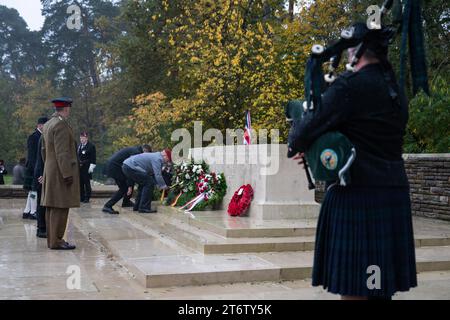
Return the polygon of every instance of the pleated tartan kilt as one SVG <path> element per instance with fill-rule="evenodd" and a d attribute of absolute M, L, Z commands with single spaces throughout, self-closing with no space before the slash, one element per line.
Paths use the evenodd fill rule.
<path fill-rule="evenodd" d="M 327 291 L 341 295 L 360 296 L 389 297 L 398 291 L 407 291 L 411 288 L 417 286 L 416 265 L 409 187 L 367 187 L 349 186 L 345 187 L 334 185 L 326 193 L 320 212 L 317 228 L 312 282 L 313 286 L 322 285 Z M 379 275 L 379 283 L 375 279 L 375 274 Z M 379 267 L 376 272 L 371 266 Z"/>

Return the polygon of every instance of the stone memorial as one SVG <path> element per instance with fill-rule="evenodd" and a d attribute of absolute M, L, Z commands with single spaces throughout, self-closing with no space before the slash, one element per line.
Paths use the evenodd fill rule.
<path fill-rule="evenodd" d="M 203 160 L 209 165 L 211 170 L 219 173 L 224 172 L 228 186 L 227 193 L 223 201 L 221 209 L 226 210 L 229 202 L 234 193 L 241 185 L 250 184 L 254 190 L 254 197 L 248 213 L 250 217 L 263 220 L 317 218 L 319 211 L 319 205 L 314 199 L 314 190 L 308 190 L 308 184 L 303 167 L 294 160 L 287 158 L 287 144 L 256 144 L 250 145 L 215 146 L 202 148 L 191 148 L 189 154 L 196 163 Z"/>

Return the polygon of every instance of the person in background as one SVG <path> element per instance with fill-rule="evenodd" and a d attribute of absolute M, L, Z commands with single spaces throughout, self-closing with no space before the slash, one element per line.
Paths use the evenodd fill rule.
<path fill-rule="evenodd" d="M 28 195 L 26 205 L 23 214 L 22 218 L 36 220 L 37 200 L 37 192 L 32 190 L 34 171 L 36 160 L 38 142 L 41 136 L 44 124 L 48 121 L 48 117 L 40 117 L 37 122 L 37 126 L 34 132 L 28 137 L 27 142 L 27 152 L 26 171 L 23 188 L 28 191 Z"/>
<path fill-rule="evenodd" d="M 152 151 L 151 146 L 149 145 L 145 145 L 141 146 L 137 146 L 124 148 L 120 150 L 115 153 L 108 159 L 107 164 L 105 169 L 105 173 L 108 177 L 113 178 L 119 189 L 104 206 L 102 210 L 103 212 L 111 214 L 118 214 L 119 212 L 113 209 L 114 205 L 123 198 L 122 207 L 132 207 L 135 205 L 130 201 L 131 193 L 127 195 L 128 188 L 133 186 L 128 183 L 126 176 L 122 173 L 122 166 L 124 161 L 131 156 L 143 153 L 148 153 Z"/>
<path fill-rule="evenodd" d="M 151 208 L 151 201 L 152 199 L 154 187 L 156 183 L 160 189 L 165 190 L 168 188 L 163 178 L 162 173 L 163 165 L 171 162 L 171 149 L 166 149 L 160 152 L 146 153 L 135 155 L 125 160 L 122 167 L 122 170 L 125 176 L 131 181 L 138 184 L 138 195 L 133 210 L 142 213 L 153 213 L 157 211 Z"/>
<path fill-rule="evenodd" d="M 90 181 L 92 178 L 92 174 L 96 166 L 96 148 L 89 140 L 87 132 L 82 132 L 80 135 L 80 143 L 78 147 L 78 156 L 80 167 L 80 177 L 79 175 L 80 183 L 80 201 L 85 203 L 89 203 L 92 191 Z"/>
<path fill-rule="evenodd" d="M 44 163 L 41 152 L 42 148 L 43 139 L 41 137 L 38 143 L 38 150 L 36 164 L 34 172 L 33 188 L 37 193 L 37 209 L 36 213 L 37 223 L 37 231 L 36 236 L 40 238 L 47 238 L 45 214 L 46 210 L 45 207 L 41 205 L 42 191 L 43 175 L 44 167 Z"/>
<path fill-rule="evenodd" d="M 7 171 L 4 164 L 4 160 L 0 160 L 0 185 L 4 185 L 5 184 L 3 176 L 7 174 Z"/>
<path fill-rule="evenodd" d="M 26 167 L 25 168 L 26 160 L 25 158 L 21 158 L 18 163 L 14 166 L 13 171 L 13 179 L 12 184 L 15 185 L 23 185 L 24 183 Z"/>

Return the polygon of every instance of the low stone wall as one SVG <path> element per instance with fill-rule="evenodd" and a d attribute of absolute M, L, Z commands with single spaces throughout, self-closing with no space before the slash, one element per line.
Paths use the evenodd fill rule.
<path fill-rule="evenodd" d="M 404 155 L 405 161 L 405 165 L 409 180 L 411 190 L 412 210 L 414 215 L 436 218 L 450 221 L 450 154 L 408 154 Z"/>
<path fill-rule="evenodd" d="M 16 185 L 0 185 L 0 198 L 5 198 L 9 199 L 14 198 L 26 198 L 28 193 L 28 192 L 23 189 L 22 186 Z M 111 197 L 113 193 L 117 190 L 117 186 L 106 186 L 92 185 L 92 193 L 91 198 L 107 198 Z"/>
<path fill-rule="evenodd" d="M 450 154 L 404 154 L 406 170 L 410 184 L 411 192 L 412 209 L 413 215 L 446 220 L 450 220 Z M 321 203 L 324 195 L 324 183 L 317 183 L 315 198 L 317 202 Z"/>

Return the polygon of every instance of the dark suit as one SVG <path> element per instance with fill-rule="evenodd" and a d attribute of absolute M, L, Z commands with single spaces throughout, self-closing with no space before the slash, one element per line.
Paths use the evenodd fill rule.
<path fill-rule="evenodd" d="M 92 189 L 90 183 L 91 176 L 88 171 L 89 171 L 90 164 L 96 164 L 96 148 L 92 143 L 88 142 L 84 146 L 80 144 L 77 149 L 77 152 L 80 165 L 80 197 L 81 201 L 89 200 L 91 196 Z"/>
<path fill-rule="evenodd" d="M 110 207 L 110 209 L 114 205 L 123 197 L 123 205 L 129 204 L 130 200 L 130 197 L 126 195 L 128 187 L 133 185 L 133 183 L 128 181 L 122 171 L 122 165 L 125 160 L 131 156 L 138 154 L 143 153 L 143 150 L 141 146 L 137 146 L 133 147 L 128 147 L 120 150 L 111 156 L 108 160 L 105 172 L 107 176 L 113 178 L 118 186 L 120 188 L 105 205 L 105 207 Z"/>
<path fill-rule="evenodd" d="M 44 206 L 41 206 L 42 185 L 39 183 L 38 178 L 43 176 L 44 166 L 44 162 L 40 151 L 42 148 L 42 143 L 43 139 L 40 137 L 38 144 L 36 160 L 36 164 L 34 169 L 33 190 L 37 190 L 37 209 L 36 213 L 37 217 L 37 231 L 46 232 L 45 208 Z"/>
<path fill-rule="evenodd" d="M 33 189 L 33 181 L 34 171 L 38 149 L 38 143 L 41 136 L 41 132 L 37 129 L 27 138 L 27 157 L 26 168 L 25 179 L 23 189 L 30 191 L 37 191 Z"/>

